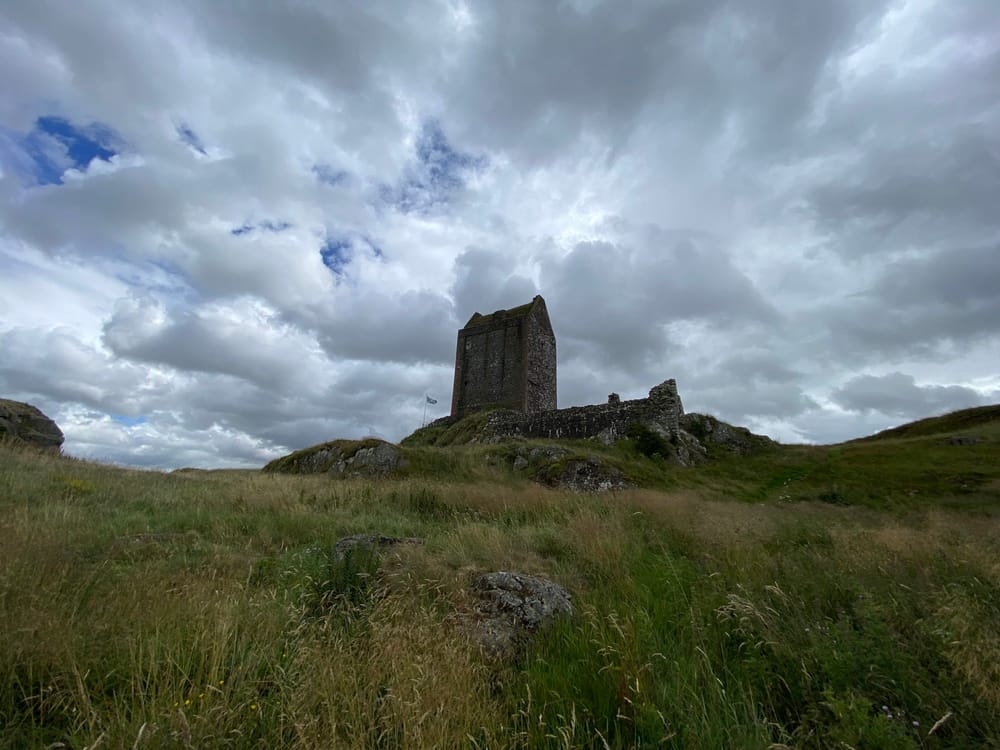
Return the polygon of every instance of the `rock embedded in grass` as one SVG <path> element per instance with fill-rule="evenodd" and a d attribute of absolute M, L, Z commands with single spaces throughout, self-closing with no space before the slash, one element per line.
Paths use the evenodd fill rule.
<path fill-rule="evenodd" d="M 536 477 L 544 484 L 561 489 L 579 492 L 601 492 L 627 489 L 635 486 L 625 478 L 622 471 L 596 457 L 572 458 L 558 461 L 543 468 Z"/>
<path fill-rule="evenodd" d="M 309 447 L 272 461 L 263 468 L 265 472 L 300 474 L 324 473 L 333 477 L 368 478 L 385 477 L 407 465 L 406 459 L 398 447 L 377 438 L 367 438 L 363 440 L 336 440 Z"/>
<path fill-rule="evenodd" d="M 966 435 L 953 435 L 948 440 L 948 444 L 958 446 L 975 445 L 980 442 L 976 436 Z"/>
<path fill-rule="evenodd" d="M 500 571 L 482 575 L 475 583 L 473 588 L 479 599 L 473 633 L 486 652 L 496 656 L 509 656 L 534 633 L 548 625 L 560 616 L 573 616 L 574 610 L 569 592 L 562 586 L 546 579 L 515 572 Z"/>
<path fill-rule="evenodd" d="M 398 537 L 379 534 L 363 533 L 344 537 L 336 542 L 333 549 L 333 557 L 338 562 L 344 559 L 348 553 L 356 549 L 371 550 L 377 550 L 402 544 L 423 544 L 425 539 L 417 537 Z"/>

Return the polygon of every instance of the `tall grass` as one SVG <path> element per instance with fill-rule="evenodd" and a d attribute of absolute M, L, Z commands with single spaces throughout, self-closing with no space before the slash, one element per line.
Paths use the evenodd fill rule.
<path fill-rule="evenodd" d="M 122 470 L 0 446 L 0 747 L 143 748 L 672 747 L 676 748 L 803 747 L 962 748 L 1000 746 L 1000 529 L 995 490 L 974 512 L 919 504 L 906 512 L 815 501 L 748 504 L 728 490 L 752 481 L 731 467 L 683 477 L 687 489 L 668 493 L 639 490 L 603 496 L 573 496 L 506 479 L 447 482 L 415 478 L 377 483 L 239 472 L 152 473 Z M 524 652 L 504 661 L 481 654 L 467 626 L 475 574 L 501 568 L 548 576 L 570 588 L 578 614 L 540 634 Z M 332 559 L 332 544 L 343 535 L 367 531 L 426 538 L 426 544 L 394 548 L 377 558 Z M 799 456 L 761 468 L 779 477 L 784 461 L 813 474 L 819 466 Z"/>

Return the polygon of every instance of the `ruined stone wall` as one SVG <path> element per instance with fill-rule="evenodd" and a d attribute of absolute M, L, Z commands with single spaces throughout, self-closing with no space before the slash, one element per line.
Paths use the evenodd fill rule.
<path fill-rule="evenodd" d="M 679 421 L 684 412 L 675 381 L 671 379 L 651 389 L 648 398 L 622 401 L 613 393 L 608 403 L 547 411 L 528 415 L 510 411 L 499 411 L 491 414 L 484 431 L 487 440 L 497 440 L 516 436 L 557 439 L 576 439 L 595 438 L 610 444 L 624 437 L 628 426 L 635 423 L 644 424 L 669 439 L 677 437 L 680 428 Z"/>

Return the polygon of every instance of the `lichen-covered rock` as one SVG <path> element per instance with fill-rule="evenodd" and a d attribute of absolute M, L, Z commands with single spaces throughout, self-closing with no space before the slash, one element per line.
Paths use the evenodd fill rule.
<path fill-rule="evenodd" d="M 521 445 L 511 454 L 507 451 L 505 460 L 511 463 L 512 468 L 516 471 L 523 471 L 534 465 L 536 466 L 543 463 L 552 463 L 570 454 L 571 450 L 558 446 L 527 446 Z"/>
<path fill-rule="evenodd" d="M 487 652 L 499 656 L 508 655 L 514 651 L 534 633 L 561 616 L 572 616 L 574 612 L 570 594 L 560 585 L 546 579 L 515 572 L 500 571 L 482 575 L 474 584 L 473 589 L 479 601 L 476 609 L 473 634 Z"/>
<path fill-rule="evenodd" d="M 336 468 L 341 474 L 359 476 L 379 476 L 387 474 L 401 467 L 403 463 L 403 458 L 399 450 L 387 442 L 381 442 L 374 446 L 359 449 L 353 456 L 338 463 Z"/>
<path fill-rule="evenodd" d="M 371 438 L 359 441 L 345 440 L 335 440 L 298 451 L 270 462 L 264 468 L 264 472 L 289 473 L 295 474 L 326 473 L 335 477 L 376 477 L 385 476 L 406 466 L 406 461 L 400 449 L 396 446 L 378 439 Z"/>
<path fill-rule="evenodd" d="M 578 492 L 601 492 L 627 489 L 633 487 L 620 470 L 596 457 L 582 457 L 560 460 L 542 468 L 535 477 L 542 483 L 556 488 Z"/>
<path fill-rule="evenodd" d="M 746 428 L 730 425 L 709 415 L 690 413 L 681 415 L 679 422 L 681 430 L 693 437 L 705 447 L 717 446 L 736 454 L 745 455 L 760 449 L 774 446 L 773 441 L 768 437 L 752 433 Z"/>
<path fill-rule="evenodd" d="M 358 549 L 369 550 L 376 550 L 402 544 L 423 544 L 425 539 L 416 537 L 399 537 L 376 534 L 364 533 L 344 537 L 336 542 L 333 549 L 333 558 L 338 562 L 344 559 L 350 551 Z"/>
<path fill-rule="evenodd" d="M 63 434 L 55 422 L 48 417 L 36 407 L 27 403 L 0 398 L 0 438 L 12 438 L 42 448 L 58 452 L 64 440 Z"/>

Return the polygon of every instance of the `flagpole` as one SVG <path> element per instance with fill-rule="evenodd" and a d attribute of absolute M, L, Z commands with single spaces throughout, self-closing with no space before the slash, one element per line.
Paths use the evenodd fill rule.
<path fill-rule="evenodd" d="M 427 396 L 425 393 L 424 407 L 423 405 L 422 427 L 426 426 L 426 412 L 427 400 Z"/>

